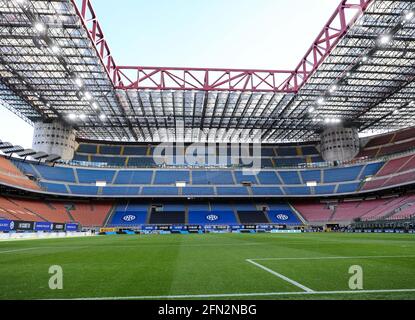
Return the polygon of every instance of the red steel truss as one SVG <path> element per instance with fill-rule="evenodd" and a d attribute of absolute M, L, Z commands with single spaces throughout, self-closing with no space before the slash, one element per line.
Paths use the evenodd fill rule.
<path fill-rule="evenodd" d="M 127 90 L 133 89 L 166 90 L 233 91 L 268 92 L 297 93 L 318 68 L 373 0 L 342 0 L 329 20 L 295 70 L 291 71 L 283 70 L 255 70 L 233 69 L 183 68 L 149 67 L 117 66 L 112 55 L 90 0 L 71 0 L 75 7 L 76 11 L 89 35 L 106 70 L 116 89 Z M 79 6 L 77 2 L 82 2 Z"/>

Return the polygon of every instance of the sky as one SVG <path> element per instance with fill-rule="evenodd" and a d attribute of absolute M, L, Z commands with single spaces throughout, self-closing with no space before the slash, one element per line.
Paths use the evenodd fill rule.
<path fill-rule="evenodd" d="M 158 66 L 169 67 L 204 67 L 291 70 L 295 68 L 340 2 L 339 0 L 167 0 L 91 0 L 117 64 L 122 65 Z M 0 140 L 7 141 L 27 147 L 31 147 L 33 128 L 10 112 L 0 104 Z"/>

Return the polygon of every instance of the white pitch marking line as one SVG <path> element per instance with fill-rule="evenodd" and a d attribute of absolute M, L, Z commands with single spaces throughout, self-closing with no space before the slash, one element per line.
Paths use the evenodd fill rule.
<path fill-rule="evenodd" d="M 285 296 L 318 295 L 327 295 L 350 294 L 361 294 L 384 293 L 415 293 L 415 289 L 387 289 L 383 290 L 367 290 L 345 291 L 323 291 L 301 292 L 277 292 L 255 293 L 240 293 L 228 294 L 184 295 L 176 295 L 154 296 L 138 296 L 116 297 L 106 297 L 88 298 L 84 298 L 68 299 L 71 300 L 147 300 L 170 299 L 187 299 L 218 298 L 246 297 Z"/>
<path fill-rule="evenodd" d="M 409 255 L 405 256 L 403 255 L 401 256 L 341 256 L 335 257 L 331 256 L 327 257 L 308 257 L 288 258 L 290 257 L 284 258 L 259 258 L 251 259 L 249 260 L 258 261 L 271 261 L 276 260 L 274 261 L 285 260 L 320 260 L 341 259 L 377 259 L 398 258 L 415 258 L 415 255 Z"/>
<path fill-rule="evenodd" d="M 252 264 L 261 269 L 266 271 L 295 286 L 305 291 L 310 293 L 315 292 L 315 291 L 291 279 L 285 276 L 266 267 L 250 259 L 247 259 L 246 261 Z"/>

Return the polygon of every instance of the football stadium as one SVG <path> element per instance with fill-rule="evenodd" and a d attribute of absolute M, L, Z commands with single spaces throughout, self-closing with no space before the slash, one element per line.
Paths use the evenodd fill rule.
<path fill-rule="evenodd" d="M 106 24 L 102 24 L 91 0 L 0 0 L 0 107 L 9 110 L 35 129 L 30 150 L 0 136 L 0 300 L 70 299 L 93 300 L 291 300 L 322 299 L 357 300 L 415 299 L 415 5 L 414 1 L 340 0 L 334 12 L 321 22 L 321 32 L 307 43 L 309 51 L 299 53 L 299 64 L 279 70 L 185 67 L 154 67 L 123 65 L 111 51 L 111 41 L 105 37 Z"/>

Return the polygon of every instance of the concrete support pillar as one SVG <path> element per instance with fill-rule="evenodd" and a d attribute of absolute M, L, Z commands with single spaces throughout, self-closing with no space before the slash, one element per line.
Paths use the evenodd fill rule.
<path fill-rule="evenodd" d="M 77 143 L 75 139 L 76 137 L 74 129 L 68 125 L 57 122 L 47 123 L 39 122 L 34 125 L 34 133 L 32 146 L 33 150 L 45 152 L 49 154 L 55 154 L 61 156 L 63 160 L 72 160 L 77 146 L 76 145 Z"/>

